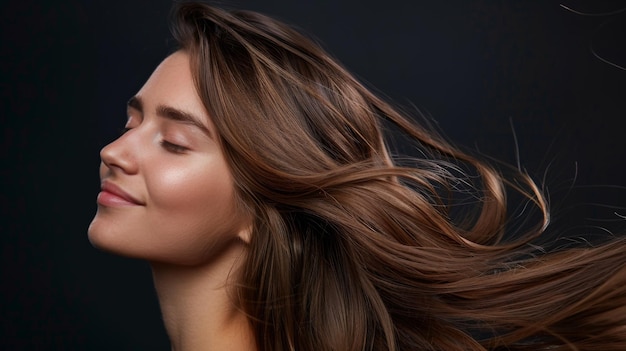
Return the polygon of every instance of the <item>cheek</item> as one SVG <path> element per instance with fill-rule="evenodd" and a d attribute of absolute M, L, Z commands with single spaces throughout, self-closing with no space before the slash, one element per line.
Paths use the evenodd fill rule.
<path fill-rule="evenodd" d="M 231 175 L 227 170 L 225 163 L 215 160 L 202 160 L 186 167 L 170 167 L 159 172 L 153 172 L 147 184 L 150 201 L 148 205 L 150 216 L 151 230 L 161 243 L 170 248 L 172 255 L 194 256 L 199 257 L 210 253 L 226 244 L 236 237 L 242 224 L 241 216 L 237 215 L 235 208 L 234 189 Z"/>
<path fill-rule="evenodd" d="M 150 192 L 149 217 L 150 246 L 154 245 L 155 259 L 180 264 L 196 264 L 218 256 L 227 247 L 235 241 L 244 222 L 235 210 L 234 190 L 231 176 L 223 164 L 212 162 L 198 167 L 174 168 L 154 174 L 147 184 Z"/>
<path fill-rule="evenodd" d="M 190 162 L 193 166 L 181 167 L 164 167 L 151 173 L 146 185 L 150 200 L 155 207 L 172 213 L 192 213 L 202 208 L 232 208 L 233 201 L 233 187 L 231 175 L 227 170 L 225 164 L 219 160 L 202 160 L 205 162 Z"/>

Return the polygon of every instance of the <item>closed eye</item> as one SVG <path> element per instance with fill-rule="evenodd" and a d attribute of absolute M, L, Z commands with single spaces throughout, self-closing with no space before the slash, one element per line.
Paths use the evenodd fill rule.
<path fill-rule="evenodd" d="M 172 143 L 165 140 L 161 140 L 161 146 L 166 150 L 173 153 L 178 154 L 182 154 L 189 150 L 188 148 L 183 146 Z"/>

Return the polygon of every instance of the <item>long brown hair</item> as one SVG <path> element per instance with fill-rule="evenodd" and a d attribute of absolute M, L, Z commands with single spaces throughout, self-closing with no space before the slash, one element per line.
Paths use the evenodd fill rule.
<path fill-rule="evenodd" d="M 259 350 L 606 350 L 626 350 L 626 246 L 622 238 L 595 248 L 575 248 L 539 255 L 528 243 L 546 231 L 549 220 L 548 204 L 540 188 L 522 171 L 482 160 L 464 152 L 368 90 L 311 39 L 279 21 L 257 13 L 238 10 L 227 11 L 196 2 L 176 5 L 171 29 L 181 49 L 189 53 L 197 90 L 219 133 L 219 137 L 233 173 L 240 204 L 254 216 L 251 240 L 242 270 L 237 276 L 237 301 L 249 317 Z M 386 136 L 393 127 L 409 137 L 415 150 L 412 157 L 398 157 Z M 506 211 L 513 196 L 525 207 L 521 222 L 514 222 Z M 528 212 L 529 206 L 538 209 L 534 215 Z"/>

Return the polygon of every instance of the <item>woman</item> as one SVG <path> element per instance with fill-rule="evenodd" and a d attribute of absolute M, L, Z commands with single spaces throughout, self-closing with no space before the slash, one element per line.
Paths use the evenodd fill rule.
<path fill-rule="evenodd" d="M 454 147 L 375 96 L 313 42 L 282 23 L 254 12 L 221 10 L 207 5 L 189 3 L 176 6 L 172 29 L 180 48 L 164 60 L 128 105 L 127 132 L 101 151 L 102 192 L 98 196 L 98 211 L 88 230 L 93 245 L 120 254 L 150 261 L 165 323 L 174 350 L 611 350 L 626 350 L 626 242 L 622 239 L 594 248 L 567 249 L 539 256 L 530 242 L 544 232 L 549 222 L 547 201 L 530 177 L 514 169 L 496 168 Z M 398 157 L 384 136 L 393 127 L 411 138 L 420 157 Z M 525 212 L 514 218 L 507 214 L 507 190 L 520 198 Z"/>

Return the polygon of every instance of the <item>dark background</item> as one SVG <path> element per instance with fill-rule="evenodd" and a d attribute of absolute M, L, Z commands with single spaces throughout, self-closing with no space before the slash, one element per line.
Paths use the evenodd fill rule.
<path fill-rule="evenodd" d="M 61 2 L 25 1 L 2 2 L 0 6 L 1 153 L 0 292 L 0 350 L 170 350 L 163 328 L 147 263 L 104 254 L 90 247 L 85 232 L 95 211 L 98 188 L 99 149 L 115 137 L 125 121 L 125 101 L 137 91 L 169 49 L 167 22 L 171 0 L 89 1 L 70 0 Z M 546 180 L 563 215 L 557 211 L 557 224 L 571 226 L 583 236 L 602 229 L 592 227 L 626 212 L 621 208 L 589 206 L 593 203 L 623 206 L 626 198 L 624 120 L 626 112 L 626 72 L 613 64 L 626 66 L 625 14 L 586 17 L 560 7 L 558 1 L 465 1 L 344 0 L 340 1 L 241 1 L 221 3 L 261 11 L 297 25 L 321 40 L 329 51 L 357 75 L 401 105 L 414 105 L 437 120 L 445 134 L 456 142 L 514 164 L 516 147 L 510 123 L 515 127 L 522 164 L 540 181 L 547 169 Z M 626 8 L 626 1 L 561 1 L 573 10 L 597 14 Z M 577 223 L 586 216 L 566 216 L 568 208 L 582 208 L 597 222 Z"/>

